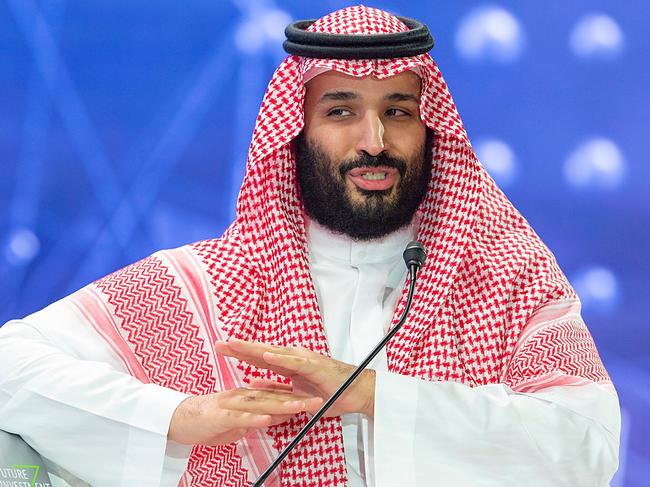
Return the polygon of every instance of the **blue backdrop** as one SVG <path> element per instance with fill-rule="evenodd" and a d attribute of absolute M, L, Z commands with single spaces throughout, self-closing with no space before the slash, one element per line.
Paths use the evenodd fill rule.
<path fill-rule="evenodd" d="M 219 0 L 159 1 L 0 0 L 0 323 L 30 313 L 109 272 L 161 249 L 220 234 L 231 220 L 254 120 L 267 82 L 284 55 L 281 49 L 284 25 L 292 19 L 316 17 L 350 4 L 342 1 Z M 650 332 L 647 307 L 650 278 L 650 178 L 647 155 L 650 72 L 649 10 L 647 1 L 477 2 L 442 0 L 432 2 L 376 0 L 374 6 L 426 21 L 438 41 L 432 53 L 441 67 L 480 159 L 555 254 L 583 300 L 585 318 L 620 395 L 623 411 L 621 467 L 613 485 L 647 486 L 650 451 Z"/>

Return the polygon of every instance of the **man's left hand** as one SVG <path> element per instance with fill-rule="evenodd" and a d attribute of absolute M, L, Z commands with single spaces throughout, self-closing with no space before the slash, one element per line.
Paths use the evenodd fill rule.
<path fill-rule="evenodd" d="M 356 367 L 349 364 L 338 361 L 301 347 L 280 347 L 257 342 L 250 342 L 234 339 L 227 342 L 216 342 L 216 351 L 224 355 L 239 359 L 259 368 L 271 370 L 292 380 L 290 385 L 268 380 L 259 379 L 251 382 L 251 387 L 258 389 L 292 391 L 298 394 L 305 394 L 321 397 L 325 402 L 352 373 Z M 348 388 L 326 413 L 326 417 L 337 416 L 350 413 L 361 413 L 371 418 L 374 414 L 375 374 L 373 370 L 365 370 Z M 315 409 L 309 413 L 315 413 L 318 408 Z"/>

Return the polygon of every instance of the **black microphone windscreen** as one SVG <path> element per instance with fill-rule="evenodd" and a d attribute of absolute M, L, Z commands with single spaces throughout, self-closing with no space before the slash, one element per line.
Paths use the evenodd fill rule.
<path fill-rule="evenodd" d="M 406 264 L 407 268 L 410 268 L 413 264 L 419 268 L 423 265 L 427 257 L 426 253 L 423 246 L 420 242 L 416 241 L 411 241 L 406 247 L 403 253 L 403 257 Z"/>

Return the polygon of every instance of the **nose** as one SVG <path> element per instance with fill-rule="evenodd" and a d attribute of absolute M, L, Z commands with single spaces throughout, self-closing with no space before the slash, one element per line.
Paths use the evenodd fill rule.
<path fill-rule="evenodd" d="M 376 156 L 385 150 L 384 137 L 384 126 L 379 116 L 368 113 L 361 122 L 362 124 L 356 149 L 357 153 L 365 152 L 372 156 Z"/>

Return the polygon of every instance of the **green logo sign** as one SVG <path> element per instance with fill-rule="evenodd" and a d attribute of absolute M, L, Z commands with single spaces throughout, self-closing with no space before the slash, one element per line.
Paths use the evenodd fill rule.
<path fill-rule="evenodd" d="M 36 480 L 38 477 L 40 466 L 36 465 L 12 465 L 12 468 L 19 469 L 34 469 L 34 476 L 32 480 L 31 481 L 30 487 L 34 487 Z"/>

